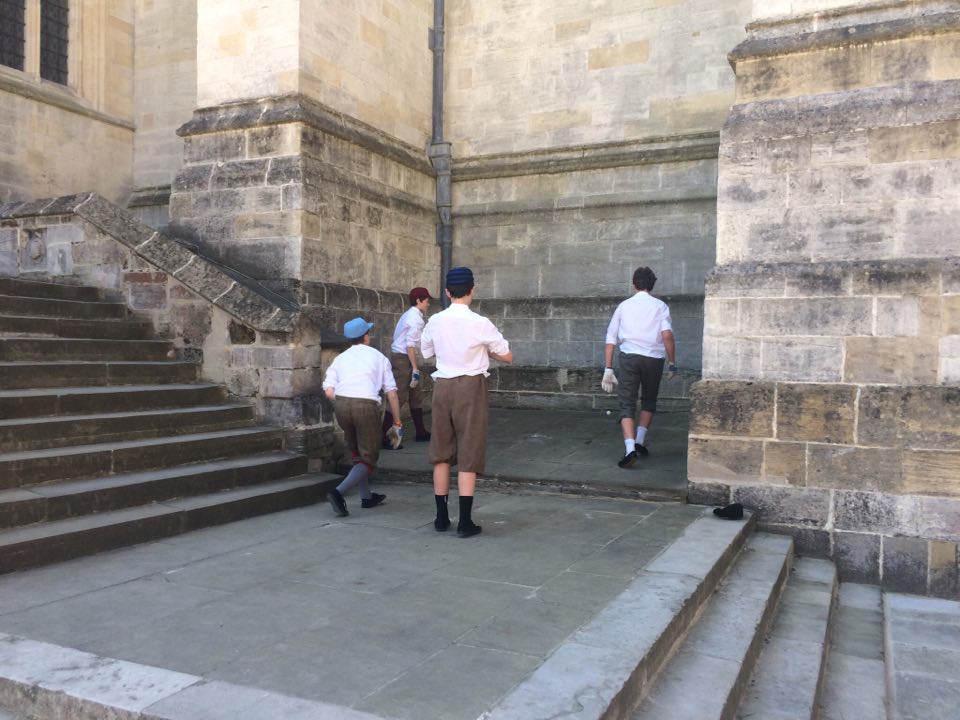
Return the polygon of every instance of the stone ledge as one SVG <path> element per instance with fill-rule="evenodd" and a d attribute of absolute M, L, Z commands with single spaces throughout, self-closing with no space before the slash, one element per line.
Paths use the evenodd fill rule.
<path fill-rule="evenodd" d="M 776 27 L 784 33 L 775 37 L 749 37 L 727 55 L 734 68 L 739 61 L 804 52 L 886 42 L 922 35 L 933 35 L 960 31 L 960 12 L 944 12 L 936 14 L 872 22 L 860 20 L 858 24 L 803 33 L 803 26 L 810 23 L 809 16 L 800 17 L 793 22 L 779 22 Z M 748 32 L 753 33 L 765 26 L 759 22 L 747 26 Z"/>
<path fill-rule="evenodd" d="M 300 122 L 394 160 L 410 168 L 434 177 L 435 172 L 427 157 L 425 149 L 417 148 L 390 136 L 374 127 L 299 94 L 289 95 L 227 104 L 194 110 L 193 118 L 178 129 L 177 134 L 183 138 L 222 131 L 252 128 Z"/>
<path fill-rule="evenodd" d="M 717 158 L 719 149 L 719 133 L 711 132 L 680 136 L 651 138 L 621 143 L 609 143 L 569 148 L 542 150 L 471 157 L 454 161 L 452 173 L 454 182 L 470 180 L 568 172 L 627 166 L 666 163 Z"/>
<path fill-rule="evenodd" d="M 75 216 L 108 235 L 157 268 L 170 274 L 190 289 L 234 317 L 258 330 L 270 332 L 290 332 L 301 310 L 298 306 L 233 270 L 201 256 L 192 249 L 154 230 L 95 193 L 84 193 L 75 195 L 0 205 L 0 220 L 16 220 L 34 217 Z"/>

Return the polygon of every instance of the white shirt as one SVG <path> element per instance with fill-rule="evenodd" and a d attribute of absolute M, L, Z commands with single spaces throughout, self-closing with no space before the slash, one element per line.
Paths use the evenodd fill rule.
<path fill-rule="evenodd" d="M 368 345 L 358 344 L 351 347 L 336 357 L 326 372 L 322 386 L 324 390 L 333 387 L 336 396 L 371 399 L 380 402 L 379 394 L 381 389 L 385 392 L 397 389 L 389 360 L 379 351 Z"/>
<path fill-rule="evenodd" d="M 620 351 L 627 354 L 634 354 L 657 358 L 666 358 L 666 350 L 662 338 L 662 332 L 672 329 L 669 308 L 665 303 L 644 291 L 640 291 L 621 303 L 615 311 L 608 326 L 605 340 L 606 344 L 619 344 Z"/>
<path fill-rule="evenodd" d="M 509 345 L 495 325 L 487 318 L 471 311 L 467 305 L 452 303 L 447 309 L 433 315 L 427 323 L 422 333 L 421 350 L 425 359 L 436 355 L 437 371 L 432 374 L 432 378 L 453 378 L 463 376 L 488 375 L 489 353 L 503 355 L 509 352 Z"/>
<path fill-rule="evenodd" d="M 398 353 L 406 354 L 409 347 L 415 348 L 419 344 L 425 323 L 422 312 L 415 306 L 411 306 L 400 318 L 394 332 L 391 350 Z"/>

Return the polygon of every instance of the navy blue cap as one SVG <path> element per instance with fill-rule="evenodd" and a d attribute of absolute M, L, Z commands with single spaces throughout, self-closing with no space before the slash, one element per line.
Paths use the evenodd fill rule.
<path fill-rule="evenodd" d="M 446 287 L 470 285 L 474 284 L 474 277 L 472 271 L 467 267 L 454 267 L 448 271 L 446 279 Z"/>
<path fill-rule="evenodd" d="M 373 323 L 368 322 L 361 317 L 357 317 L 349 321 L 344 324 L 344 336 L 349 339 L 361 338 L 366 334 L 374 327 Z"/>

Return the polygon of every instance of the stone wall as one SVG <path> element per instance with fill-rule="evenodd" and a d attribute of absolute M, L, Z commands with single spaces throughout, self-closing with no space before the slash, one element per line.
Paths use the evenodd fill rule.
<path fill-rule="evenodd" d="M 794 533 L 802 551 L 832 556 L 843 579 L 882 583 L 892 589 L 949 596 L 960 593 L 957 546 L 960 537 L 960 433 L 958 351 L 960 336 L 960 236 L 956 231 L 960 210 L 960 13 L 941 2 L 890 2 L 750 25 L 751 36 L 731 54 L 738 77 L 737 101 L 722 133 L 718 191 L 718 267 L 706 281 L 703 382 L 694 388 L 688 468 L 692 502 L 740 501 L 758 512 L 762 527 Z"/>
<path fill-rule="evenodd" d="M 293 296 L 299 283 L 323 281 L 376 289 L 407 291 L 416 285 L 434 286 L 439 260 L 434 235 L 434 177 L 424 151 L 397 141 L 369 126 L 297 95 L 200 110 L 180 131 L 185 138 L 184 163 L 174 182 L 171 199 L 171 232 L 198 244 L 206 253 Z"/>

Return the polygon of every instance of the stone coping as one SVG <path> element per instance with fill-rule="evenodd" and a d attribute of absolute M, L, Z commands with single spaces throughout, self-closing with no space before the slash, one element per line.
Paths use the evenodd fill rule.
<path fill-rule="evenodd" d="M 705 509 L 703 517 L 696 520 L 668 547 L 616 598 L 595 618 L 556 649 L 538 669 L 491 710 L 482 716 L 482 720 L 547 720 L 561 717 L 573 720 L 598 720 L 609 717 L 630 717 L 638 699 L 642 697 L 703 604 L 711 595 L 744 544 L 754 525 L 751 515 L 741 521 L 720 521 Z"/>
<path fill-rule="evenodd" d="M 0 206 L 0 220 L 71 215 L 78 217 L 115 239 L 152 265 L 168 273 L 191 290 L 231 315 L 259 330 L 270 332 L 290 332 L 301 310 L 298 305 L 272 292 L 255 281 L 200 255 L 173 239 L 151 228 L 96 193 L 91 192 L 73 195 L 4 204 Z"/>
<path fill-rule="evenodd" d="M 291 94 L 254 100 L 229 103 L 195 110 L 192 118 L 177 130 L 178 136 L 187 137 L 222 131 L 244 129 L 299 122 L 382 155 L 415 170 L 431 176 L 436 174 L 424 150 L 399 140 L 374 127 L 300 94 Z"/>
<path fill-rule="evenodd" d="M 0 66 L 0 91 L 18 95 L 29 100 L 48 105 L 126 130 L 133 131 L 137 128 L 134 123 L 128 120 L 102 112 L 90 106 L 70 88 L 50 82 L 32 80 L 25 74 L 12 68 Z"/>
<path fill-rule="evenodd" d="M 848 24 L 838 27 L 809 31 L 810 16 L 802 16 L 794 21 L 780 22 L 775 25 L 779 31 L 775 37 L 756 37 L 757 29 L 770 27 L 762 23 L 749 25 L 747 30 L 755 35 L 742 42 L 727 55 L 730 63 L 735 66 L 738 61 L 804 52 L 886 42 L 921 35 L 933 35 L 960 31 L 960 12 L 944 12 L 934 14 L 892 19 L 879 19 L 872 22 L 869 17 L 856 19 L 856 24 Z"/>
<path fill-rule="evenodd" d="M 479 156 L 454 160 L 452 174 L 455 181 L 580 171 L 607 168 L 717 158 L 719 149 L 719 131 L 674 136 L 654 137 L 622 142 Z"/>
<path fill-rule="evenodd" d="M 0 683 L 0 704 L 31 714 L 39 712 L 45 717 L 99 717 L 114 720 L 140 720 L 145 717 L 161 720 L 211 720 L 215 718 L 256 717 L 285 718 L 289 720 L 381 720 L 380 717 L 342 706 L 286 696 L 281 694 L 117 659 L 107 658 L 70 648 L 0 633 L 0 665 L 4 668 Z"/>

